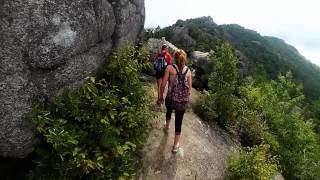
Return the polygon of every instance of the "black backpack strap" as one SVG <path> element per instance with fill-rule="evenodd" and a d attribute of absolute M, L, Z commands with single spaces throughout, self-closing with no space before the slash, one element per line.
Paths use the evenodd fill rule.
<path fill-rule="evenodd" d="M 173 66 L 177 73 L 179 73 L 179 72 L 178 68 L 176 64 L 171 65 Z"/>
<path fill-rule="evenodd" d="M 186 70 L 183 74 L 185 75 L 183 76 L 186 76 L 189 70 L 188 66 Z"/>
<path fill-rule="evenodd" d="M 176 64 L 171 65 L 173 66 L 177 73 L 180 73 L 184 75 L 185 77 L 187 73 L 188 73 L 189 69 L 186 65 L 186 69 L 187 68 L 185 72 L 184 73 L 180 72 Z M 182 71 L 183 71 L 183 70 L 182 69 Z"/>

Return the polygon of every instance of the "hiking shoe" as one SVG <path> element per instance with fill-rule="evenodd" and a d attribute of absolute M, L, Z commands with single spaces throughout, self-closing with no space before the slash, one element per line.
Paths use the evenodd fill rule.
<path fill-rule="evenodd" d="M 174 154 L 178 152 L 180 148 L 179 145 L 174 145 L 172 150 L 172 154 L 173 152 Z"/>

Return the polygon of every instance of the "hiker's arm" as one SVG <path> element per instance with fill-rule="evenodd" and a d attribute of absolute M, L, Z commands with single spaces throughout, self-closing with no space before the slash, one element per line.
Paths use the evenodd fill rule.
<path fill-rule="evenodd" d="M 190 91 L 191 94 L 192 86 L 192 74 L 189 70 L 189 73 L 187 74 L 189 74 L 188 78 L 187 82 L 188 80 L 188 85 L 190 88 L 189 87 Z"/>
<path fill-rule="evenodd" d="M 160 91 L 160 95 L 161 99 L 159 100 L 163 100 L 163 96 L 166 85 L 168 81 L 170 71 L 170 67 L 168 66 L 165 71 L 165 72 L 161 86 Z"/>

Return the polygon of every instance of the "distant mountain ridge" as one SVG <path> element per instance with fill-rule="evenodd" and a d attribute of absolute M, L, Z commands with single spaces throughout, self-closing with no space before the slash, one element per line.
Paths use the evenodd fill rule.
<path fill-rule="evenodd" d="M 283 40 L 275 37 L 266 36 L 262 36 L 254 30 L 247 29 L 237 24 L 219 25 L 216 24 L 211 17 L 202 17 L 197 18 L 184 20 L 178 20 L 174 25 L 160 29 L 159 27 L 150 31 L 150 29 L 145 31 L 147 36 L 153 36 L 158 38 L 165 37 L 171 42 L 180 47 L 185 49 L 189 52 L 196 50 L 207 52 L 211 50 L 217 51 L 221 43 L 226 42 L 230 43 L 235 49 L 241 51 L 247 58 L 249 62 L 250 74 L 260 74 L 263 66 L 268 78 L 273 79 L 280 73 L 284 74 L 289 71 L 293 72 L 294 79 L 303 85 L 303 91 L 309 101 L 320 97 L 320 67 L 313 64 L 300 54 L 297 49 L 287 43 Z"/>

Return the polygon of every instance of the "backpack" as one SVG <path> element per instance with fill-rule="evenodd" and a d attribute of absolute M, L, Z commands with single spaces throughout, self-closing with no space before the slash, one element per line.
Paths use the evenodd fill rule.
<path fill-rule="evenodd" d="M 173 107 L 175 110 L 182 111 L 186 110 L 189 106 L 190 88 L 187 83 L 187 79 L 186 76 L 189 70 L 187 67 L 183 73 L 184 68 L 181 73 L 180 71 L 179 71 L 177 66 L 175 65 L 173 65 L 177 73 L 174 85 L 173 86 L 171 94 Z"/>
<path fill-rule="evenodd" d="M 167 63 L 165 59 L 165 54 L 163 54 L 159 55 L 159 56 L 154 63 L 154 69 L 158 72 L 164 72 L 165 69 L 167 65 Z"/>

